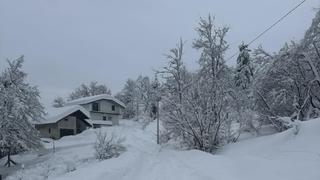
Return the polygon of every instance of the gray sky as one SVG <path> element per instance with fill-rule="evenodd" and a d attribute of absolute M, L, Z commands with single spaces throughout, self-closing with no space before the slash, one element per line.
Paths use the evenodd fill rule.
<path fill-rule="evenodd" d="M 194 30 L 197 25 L 200 16 L 205 16 L 210 13 L 216 17 L 216 24 L 220 26 L 225 25 L 231 28 L 227 37 L 230 47 L 227 57 L 234 53 L 241 41 L 248 42 L 302 0 L 218 0 L 123 0 L 0 0 L 0 70 L 4 69 L 6 58 L 15 58 L 25 54 L 24 70 L 28 73 L 28 80 L 34 85 L 38 85 L 42 96 L 42 102 L 48 106 L 56 96 L 66 96 L 75 88 L 82 83 L 97 81 L 110 87 L 114 95 L 122 88 L 127 78 L 135 78 L 140 74 L 151 75 L 153 70 L 163 66 L 166 62 L 163 54 L 175 45 L 181 36 L 186 42 L 185 60 L 189 69 L 196 69 L 199 54 L 191 48 L 192 41 L 197 36 Z M 255 48 L 260 44 L 269 51 L 277 51 L 286 41 L 301 39 L 305 31 L 309 26 L 315 13 L 314 8 L 319 7 L 320 0 L 307 0 L 302 6 L 280 24 L 270 31 L 249 48 Z M 233 64 L 235 59 L 228 63 Z"/>

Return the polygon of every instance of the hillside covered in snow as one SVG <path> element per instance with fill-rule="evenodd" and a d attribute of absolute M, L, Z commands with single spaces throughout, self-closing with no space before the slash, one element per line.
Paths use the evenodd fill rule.
<path fill-rule="evenodd" d="M 291 129 L 281 133 L 244 140 L 237 143 L 231 144 L 223 148 L 215 155 L 196 150 L 190 150 L 182 151 L 156 144 L 155 129 L 155 123 L 152 123 L 144 129 L 140 123 L 134 121 L 122 120 L 120 126 L 102 128 L 101 130 L 125 138 L 124 144 L 127 150 L 117 158 L 101 161 L 94 159 L 94 150 L 93 145 L 96 139 L 96 133 L 101 129 L 90 129 L 81 134 L 74 136 L 63 137 L 62 139 L 55 141 L 56 150 L 54 154 L 52 151 L 52 143 L 46 143 L 46 148 L 49 150 L 40 157 L 30 154 L 22 154 L 14 157 L 15 161 L 25 164 L 23 169 L 17 171 L 6 178 L 8 180 L 16 180 L 20 179 L 29 180 L 41 180 L 45 179 L 68 180 L 89 180 L 98 180 L 102 179 L 121 180 L 153 180 L 157 179 L 166 180 L 244 180 L 299 180 L 303 179 L 316 180 L 320 179 L 320 142 L 318 139 L 320 136 L 320 118 L 300 123 L 300 131 L 296 136 L 293 130 Z"/>
<path fill-rule="evenodd" d="M 303 0 L 269 1 L 261 2 L 187 1 L 85 1 L 81 0 L 61 1 L 0 1 L 0 22 L 4 21 L 0 34 L 0 180 L 197 180 L 320 180 L 320 3 Z M 304 15 L 308 12 L 315 17 Z"/>

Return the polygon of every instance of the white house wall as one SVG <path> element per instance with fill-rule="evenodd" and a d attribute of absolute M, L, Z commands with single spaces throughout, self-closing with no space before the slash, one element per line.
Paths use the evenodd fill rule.
<path fill-rule="evenodd" d="M 84 108 L 90 112 L 90 119 L 93 120 L 103 120 L 103 117 L 106 117 L 106 120 L 110 120 L 110 117 L 112 122 L 113 120 L 113 124 L 118 124 L 118 120 L 122 118 L 122 109 L 124 108 L 113 101 L 109 100 L 97 100 L 97 101 L 82 105 Z M 99 112 L 93 111 L 92 110 L 92 103 L 99 103 Z M 112 105 L 116 106 L 114 111 L 112 111 Z"/>

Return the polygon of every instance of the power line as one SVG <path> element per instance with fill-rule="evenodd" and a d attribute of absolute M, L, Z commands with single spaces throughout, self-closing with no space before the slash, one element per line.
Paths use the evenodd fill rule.
<path fill-rule="evenodd" d="M 284 15 L 281 17 L 274 23 L 262 32 L 259 34 L 247 44 L 249 46 L 250 45 L 266 33 L 270 30 L 275 26 L 278 24 L 289 15 L 299 7 L 305 2 L 307 1 L 305 0 L 302 1 L 289 11 Z M 230 60 L 238 54 L 240 52 L 237 52 L 235 53 L 230 57 L 226 60 L 226 62 Z"/>

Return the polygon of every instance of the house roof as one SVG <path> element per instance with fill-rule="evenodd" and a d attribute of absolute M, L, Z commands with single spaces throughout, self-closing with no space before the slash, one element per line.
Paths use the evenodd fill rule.
<path fill-rule="evenodd" d="M 102 99 L 114 101 L 115 102 L 121 106 L 125 108 L 125 104 L 119 100 L 110 95 L 106 94 L 102 94 L 100 95 L 91 96 L 87 97 L 81 98 L 75 100 L 69 101 L 64 104 L 64 106 L 76 105 L 80 105 L 89 103 L 99 100 L 104 100 Z"/>
<path fill-rule="evenodd" d="M 97 120 L 88 120 L 86 121 L 92 125 L 113 125 L 111 121 Z"/>
<path fill-rule="evenodd" d="M 44 118 L 44 119 L 39 122 L 34 123 L 36 124 L 46 124 L 55 123 L 67 116 L 75 112 L 80 111 L 88 118 L 90 118 L 90 114 L 86 109 L 81 106 L 77 105 L 71 105 L 73 106 L 69 106 L 57 108 L 52 107 L 47 109 L 46 114 Z"/>

